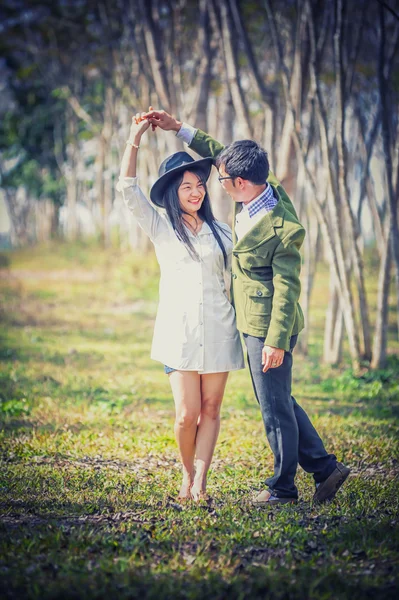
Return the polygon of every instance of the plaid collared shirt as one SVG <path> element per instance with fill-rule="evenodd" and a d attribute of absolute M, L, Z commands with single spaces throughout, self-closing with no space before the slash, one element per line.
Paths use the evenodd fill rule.
<path fill-rule="evenodd" d="M 269 211 L 273 209 L 277 203 L 277 198 L 273 195 L 273 190 L 270 184 L 267 184 L 267 186 L 260 196 L 249 203 L 246 208 L 251 218 L 255 215 L 261 210 L 264 209 L 267 211 Z"/>

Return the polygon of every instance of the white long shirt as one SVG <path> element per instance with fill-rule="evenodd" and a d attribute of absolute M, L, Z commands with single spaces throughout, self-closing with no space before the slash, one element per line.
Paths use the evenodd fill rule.
<path fill-rule="evenodd" d="M 124 201 L 145 233 L 149 236 L 154 245 L 161 272 L 158 309 L 156 319 L 151 354 L 151 358 L 177 370 L 205 373 L 225 372 L 245 368 L 240 338 L 236 326 L 234 309 L 229 300 L 232 241 L 231 231 L 227 224 L 218 222 L 223 231 L 220 235 L 228 257 L 228 264 L 225 268 L 222 252 L 209 226 L 204 222 L 200 231 L 195 235 L 187 228 L 191 241 L 201 260 L 197 261 L 192 258 L 184 245 L 178 239 L 166 214 L 157 211 L 149 202 L 139 187 L 136 178 L 125 177 L 118 184 L 117 189 L 123 193 Z"/>

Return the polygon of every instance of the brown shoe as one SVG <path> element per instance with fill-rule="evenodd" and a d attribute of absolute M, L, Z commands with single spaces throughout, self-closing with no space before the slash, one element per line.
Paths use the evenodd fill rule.
<path fill-rule="evenodd" d="M 329 477 L 318 486 L 314 494 L 313 499 L 314 502 L 320 503 L 332 500 L 335 496 L 340 487 L 341 487 L 347 478 L 350 472 L 350 469 L 341 463 L 337 462 L 336 467 Z"/>
<path fill-rule="evenodd" d="M 273 505 L 280 504 L 292 504 L 297 502 L 297 498 L 281 498 L 274 496 L 267 490 L 263 490 L 252 500 L 252 504 L 255 506 Z"/>

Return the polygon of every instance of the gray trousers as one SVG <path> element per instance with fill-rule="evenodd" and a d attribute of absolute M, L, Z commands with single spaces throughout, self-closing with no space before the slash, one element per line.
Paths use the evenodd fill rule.
<path fill-rule="evenodd" d="M 306 413 L 299 405 L 291 394 L 292 367 L 293 361 L 292 352 L 297 340 L 297 335 L 291 337 L 290 344 L 290 352 L 286 351 L 282 365 L 263 373 L 261 364 L 264 339 L 243 334 L 247 350 L 249 367 L 255 394 L 260 407 L 268 441 L 274 456 L 274 475 L 266 480 L 269 491 L 277 497 L 298 498 L 298 492 L 294 482 L 298 463 L 307 472 L 313 474 L 316 483 L 324 481 L 336 467 L 336 459 L 335 455 L 327 453 L 320 437 L 310 421 Z"/>

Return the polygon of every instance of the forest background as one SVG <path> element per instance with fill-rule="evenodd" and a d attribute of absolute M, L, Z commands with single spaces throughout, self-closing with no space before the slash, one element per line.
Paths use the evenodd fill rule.
<path fill-rule="evenodd" d="M 43 1 L 3 0 L 0 11 L 0 589 L 4 598 L 158 598 L 345 599 L 397 599 L 399 582 L 399 446 L 399 254 L 398 231 L 399 165 L 399 6 L 397 0 L 51 0 Z M 165 109 L 225 143 L 250 136 L 268 149 L 271 165 L 291 196 L 307 232 L 303 252 L 301 301 L 307 325 L 295 352 L 293 389 L 331 452 L 351 468 L 351 476 L 331 505 L 314 506 L 312 477 L 298 469 L 299 504 L 280 509 L 252 507 L 251 498 L 274 467 L 247 369 L 230 374 L 222 409 L 222 426 L 209 479 L 212 507 L 182 506 L 175 502 L 181 467 L 173 433 L 174 414 L 169 383 L 160 365 L 149 359 L 158 295 L 159 270 L 151 245 L 132 219 L 115 187 L 132 114 L 152 106 Z M 173 134 L 157 131 L 144 137 L 139 154 L 139 181 L 147 194 L 163 158 L 183 147 Z M 230 223 L 232 208 L 214 174 L 209 189 L 216 216 Z"/>
<path fill-rule="evenodd" d="M 2 8 L 1 44 L 0 171 L 2 194 L 2 246 L 22 246 L 63 236 L 69 240 L 96 237 L 105 246 L 131 247 L 135 252 L 152 252 L 147 239 L 130 217 L 114 187 L 132 114 L 151 105 L 165 109 L 225 143 L 244 137 L 254 138 L 267 149 L 273 169 L 290 194 L 308 234 L 303 248 L 302 303 L 307 323 L 310 319 L 309 305 L 318 262 L 323 260 L 329 268 L 329 295 L 326 308 L 323 356 L 326 363 L 340 364 L 344 339 L 354 367 L 367 362 L 375 368 L 385 365 L 389 334 L 397 340 L 399 328 L 399 250 L 398 238 L 399 156 L 399 18 L 396 3 L 377 0 L 346 1 L 301 0 L 242 2 L 237 0 L 117 1 L 5 1 Z M 183 146 L 173 135 L 159 132 L 147 136 L 140 151 L 139 175 L 142 187 L 148 193 L 162 159 Z M 216 216 L 230 222 L 233 208 L 214 177 L 210 190 Z M 372 265 L 373 278 L 378 280 L 375 307 L 371 307 L 366 284 L 365 261 Z M 396 312 L 397 324 L 389 328 L 389 310 Z M 301 339 L 301 351 L 308 352 L 307 333 Z"/>

